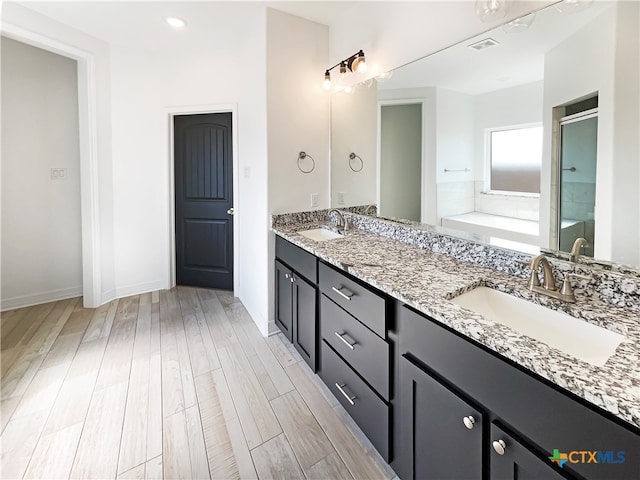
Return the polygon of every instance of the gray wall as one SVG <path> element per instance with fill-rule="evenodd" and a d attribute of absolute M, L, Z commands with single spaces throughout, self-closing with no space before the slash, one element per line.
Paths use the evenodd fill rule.
<path fill-rule="evenodd" d="M 383 216 L 420 221 L 421 217 L 421 173 L 422 151 L 422 104 L 409 104 L 407 105 L 387 105 L 381 107 L 381 133 L 380 196 L 379 215 Z"/>
<path fill-rule="evenodd" d="M 77 66 L 76 61 L 3 37 L 1 41 L 2 149 L 2 233 L 1 243 L 2 263 L 1 277 L 2 309 L 11 308 L 81 295 L 82 283 L 79 148 L 77 81 Z M 51 179 L 51 168 L 65 168 L 65 178 Z"/>

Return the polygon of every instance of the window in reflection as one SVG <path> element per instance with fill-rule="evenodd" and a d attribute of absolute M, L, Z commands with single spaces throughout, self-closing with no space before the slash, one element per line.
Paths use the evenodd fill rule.
<path fill-rule="evenodd" d="M 542 153 L 543 131 L 542 125 L 531 126 L 494 130 L 489 131 L 490 153 L 490 190 L 511 193 L 523 193 L 540 194 L 540 177 Z"/>

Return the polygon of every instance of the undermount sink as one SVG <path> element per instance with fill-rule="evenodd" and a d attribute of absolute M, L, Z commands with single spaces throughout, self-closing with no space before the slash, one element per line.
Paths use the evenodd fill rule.
<path fill-rule="evenodd" d="M 478 287 L 453 298 L 451 301 L 486 318 L 507 326 L 520 333 L 535 339 L 574 357 L 596 366 L 603 366 L 625 337 L 619 334 L 565 314 L 487 287 Z"/>
<path fill-rule="evenodd" d="M 298 231 L 297 233 L 315 241 L 323 241 L 330 240 L 338 238 L 343 238 L 345 235 L 326 228 L 316 228 L 314 229 Z"/>

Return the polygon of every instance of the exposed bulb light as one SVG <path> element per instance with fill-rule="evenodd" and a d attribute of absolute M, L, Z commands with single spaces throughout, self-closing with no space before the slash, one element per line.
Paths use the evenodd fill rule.
<path fill-rule="evenodd" d="M 167 24 L 175 28 L 182 28 L 186 26 L 186 22 L 182 19 L 177 17 L 166 17 L 165 20 Z"/>
<path fill-rule="evenodd" d="M 480 18 L 482 22 L 492 22 L 500 19 L 506 16 L 508 8 L 506 0 L 477 0 L 475 4 L 476 13 Z"/>
<path fill-rule="evenodd" d="M 379 74 L 375 77 L 377 81 L 382 82 L 383 82 L 391 78 L 393 74 L 393 71 L 386 71 L 388 72 L 383 72 Z"/>
<path fill-rule="evenodd" d="M 535 13 L 518 18 L 502 26 L 502 30 L 507 34 L 520 33 L 526 30 L 530 27 L 533 22 L 535 18 Z"/>
<path fill-rule="evenodd" d="M 325 73 L 323 85 L 323 88 L 328 91 L 329 90 L 331 89 L 332 85 L 330 73 L 328 70 L 324 72 Z"/>
<path fill-rule="evenodd" d="M 565 0 L 555 5 L 556 10 L 562 13 L 570 13 L 568 14 L 579 12 L 588 8 L 591 4 L 593 0 Z"/>
<path fill-rule="evenodd" d="M 355 58 L 352 57 L 350 68 L 352 71 L 356 71 L 360 73 L 364 73 L 367 68 L 366 59 L 363 51 L 361 50 L 356 54 Z"/>

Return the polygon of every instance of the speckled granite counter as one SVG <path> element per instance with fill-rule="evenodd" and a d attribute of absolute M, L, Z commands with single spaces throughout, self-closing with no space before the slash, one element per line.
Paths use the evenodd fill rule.
<path fill-rule="evenodd" d="M 352 228 L 345 237 L 328 241 L 313 241 L 296 232 L 326 224 L 322 218 L 306 217 L 296 222 L 279 222 L 272 229 L 278 235 L 433 318 L 481 344 L 635 426 L 640 428 L 640 321 L 638 312 L 628 308 L 620 308 L 594 297 L 578 296 L 578 304 L 569 304 L 530 292 L 525 279 L 366 231 Z M 574 358 L 533 339 L 454 304 L 449 299 L 480 285 L 485 285 L 567 313 L 624 335 L 625 339 L 603 367 L 597 367 Z"/>

